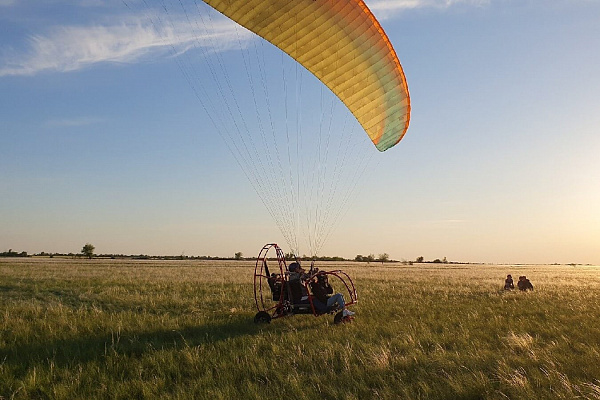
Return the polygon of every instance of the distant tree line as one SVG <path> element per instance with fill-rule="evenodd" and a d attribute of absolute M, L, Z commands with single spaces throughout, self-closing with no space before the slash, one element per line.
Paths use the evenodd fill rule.
<path fill-rule="evenodd" d="M 361 262 L 366 262 L 368 263 L 377 261 L 378 262 L 395 262 L 395 260 L 391 260 L 389 254 L 387 253 L 382 253 L 376 258 L 374 254 L 369 254 L 368 256 L 358 255 L 354 258 L 354 261 Z"/>
<path fill-rule="evenodd" d="M 423 256 L 419 256 L 421 257 L 417 257 L 416 261 L 414 262 L 419 263 L 443 263 L 445 264 L 450 263 L 446 260 L 448 259 L 445 257 L 441 260 L 439 258 L 432 261 L 426 261 Z M 451 263 L 453 263 L 453 262 L 449 262 Z"/>
<path fill-rule="evenodd" d="M 348 260 L 342 257 L 336 256 L 318 256 L 314 257 L 305 255 L 299 256 L 297 256 L 292 253 L 285 253 L 284 257 L 286 261 L 294 261 L 297 259 L 301 260 L 322 261 L 348 261 Z"/>
<path fill-rule="evenodd" d="M 8 250 L 8 251 L 0 253 L 0 257 L 28 257 L 28 253 L 24 251 L 20 252 L 16 252 L 11 249 Z"/>
<path fill-rule="evenodd" d="M 79 253 L 57 253 L 41 252 L 30 255 L 25 251 L 18 252 L 11 249 L 0 253 L 0 257 L 47 257 L 51 258 L 58 257 L 78 258 L 80 257 L 108 259 L 160 260 L 214 260 L 218 261 L 239 260 L 255 260 L 255 257 L 244 257 L 242 252 L 236 252 L 233 257 L 203 256 L 170 255 L 162 256 L 142 254 L 136 255 L 114 254 L 94 254 L 95 247 L 87 242 Z M 423 263 L 444 264 L 471 264 L 467 262 L 448 261 L 446 257 L 427 260 L 422 256 L 417 257 L 414 261 L 409 261 L 403 260 L 399 261 L 391 259 L 388 253 L 381 253 L 377 257 L 373 254 L 365 255 L 356 255 L 354 259 L 348 259 L 337 256 L 326 256 L 312 257 L 304 255 L 297 259 L 311 261 L 360 262 L 373 263 L 377 262 L 384 263 L 399 262 L 410 265 Z M 284 254 L 286 261 L 291 261 L 296 260 L 296 256 L 292 253 L 288 253 Z M 591 265 L 585 264 L 570 263 L 566 264 L 574 267 L 578 265 Z M 553 265 L 564 265 L 559 263 L 552 264 Z"/>
<path fill-rule="evenodd" d="M 244 260 L 247 258 L 239 257 L 241 258 L 231 257 L 207 256 L 206 255 L 200 256 L 176 255 L 157 255 L 139 254 L 135 255 L 117 254 L 98 254 L 93 256 L 94 258 L 109 259 L 122 259 L 145 260 L 219 260 L 223 261 L 232 260 Z M 81 257 L 81 254 L 77 255 Z"/>
<path fill-rule="evenodd" d="M 142 254 L 136 255 L 114 254 L 94 254 L 95 246 L 87 242 L 79 253 L 52 253 L 42 252 L 32 255 L 40 257 L 70 257 L 74 258 L 79 257 L 111 259 L 127 259 L 150 260 L 219 260 L 223 261 L 232 260 L 254 260 L 254 257 L 244 257 L 242 252 L 236 252 L 233 257 L 204 256 L 188 256 L 183 254 L 175 256 L 161 256 Z M 376 262 L 385 263 L 398 261 L 391 259 L 388 253 L 381 253 L 377 257 L 373 254 L 365 255 L 356 255 L 354 259 L 348 259 L 337 256 L 324 256 L 312 257 L 304 255 L 301 257 L 297 257 L 292 253 L 288 253 L 284 254 L 286 261 L 292 261 L 298 259 L 303 260 L 349 262 L 353 261 L 358 262 L 374 263 Z M 437 258 L 431 261 L 425 260 L 423 256 L 419 256 L 413 261 L 409 261 L 401 260 L 402 263 L 411 265 L 415 263 L 456 264 L 463 264 L 459 262 L 449 262 L 445 256 L 441 259 Z M 0 253 L 0 257 L 32 257 L 26 252 L 17 252 L 10 249 L 7 251 Z"/>
<path fill-rule="evenodd" d="M 225 257 L 202 255 L 204 256 L 188 256 L 183 254 L 175 256 L 173 255 L 164 255 L 160 256 L 156 255 L 139 254 L 135 255 L 117 254 L 94 254 L 95 247 L 87 242 L 79 253 L 53 253 L 43 252 L 32 254 L 36 257 L 47 257 L 51 258 L 58 257 L 66 257 L 75 258 L 80 257 L 110 259 L 126 259 L 149 260 L 219 260 L 223 261 L 232 260 L 254 260 L 254 257 L 249 258 L 243 257 L 243 252 L 236 252 L 233 257 Z M 366 256 L 358 255 L 353 259 L 347 259 L 343 257 L 335 256 L 324 256 L 312 257 L 305 255 L 297 257 L 292 253 L 286 253 L 284 256 L 287 261 L 292 261 L 297 259 L 304 260 L 344 262 L 354 261 L 371 263 L 372 262 L 398 262 L 389 258 L 389 253 L 382 253 L 377 256 L 370 254 Z M 18 252 L 11 250 L 0 253 L 0 257 L 31 257 L 26 251 Z M 442 261 L 438 259 L 431 261 L 424 261 L 423 257 L 418 257 L 416 261 L 418 263 L 428 262 L 441 263 L 447 263 L 446 258 Z"/>

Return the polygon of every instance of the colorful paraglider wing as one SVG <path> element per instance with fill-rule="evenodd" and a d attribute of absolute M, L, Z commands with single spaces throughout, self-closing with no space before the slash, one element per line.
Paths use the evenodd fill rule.
<path fill-rule="evenodd" d="M 378 22 L 362 0 L 203 0 L 209 5 L 236 22 L 270 42 L 292 57 L 325 84 L 343 102 L 356 118 L 379 150 L 384 151 L 398 143 L 408 128 L 410 116 L 410 99 L 405 76 L 397 56 L 388 38 Z"/>

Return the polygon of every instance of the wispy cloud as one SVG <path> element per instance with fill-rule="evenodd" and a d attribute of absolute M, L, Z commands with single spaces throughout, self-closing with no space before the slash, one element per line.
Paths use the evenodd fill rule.
<path fill-rule="evenodd" d="M 83 116 L 85 117 L 80 117 L 57 119 L 53 119 L 46 122 L 45 125 L 49 127 L 62 127 L 66 128 L 71 127 L 77 127 L 93 125 L 104 122 L 104 119 L 96 117 Z"/>
<path fill-rule="evenodd" d="M 80 70 L 101 63 L 132 63 L 154 59 L 165 56 L 182 54 L 192 49 L 201 48 L 208 53 L 224 51 L 248 42 L 254 37 L 225 18 L 218 18 L 205 25 L 203 21 L 189 21 L 190 15 L 180 16 L 169 14 L 167 18 L 133 16 L 108 23 L 97 23 L 90 26 L 74 25 L 57 26 L 27 38 L 24 49 L 5 49 L 0 56 L 0 76 L 31 76 L 43 72 L 66 72 Z M 367 0 L 368 7 L 381 19 L 391 19 L 403 10 L 422 8 L 446 8 L 461 4 L 478 6 L 487 4 L 492 0 Z M 16 0 L 0 0 L 0 6 L 8 6 L 16 4 Z M 80 5 L 96 5 L 98 0 L 84 0 Z"/>
<path fill-rule="evenodd" d="M 187 19 L 171 20 L 166 24 L 160 25 L 147 18 L 131 18 L 112 25 L 98 24 L 91 26 L 65 26 L 55 27 L 44 33 L 29 37 L 27 49 L 19 53 L 5 54 L 0 63 L 0 76 L 34 75 L 46 71 L 65 72 L 78 70 L 100 63 L 131 63 L 170 53 L 179 54 L 194 48 L 201 48 L 209 52 L 223 51 L 231 47 L 232 43 L 247 39 L 249 35 L 244 31 L 237 31 L 234 25 L 224 20 L 213 23 L 209 26 L 203 26 Z"/>

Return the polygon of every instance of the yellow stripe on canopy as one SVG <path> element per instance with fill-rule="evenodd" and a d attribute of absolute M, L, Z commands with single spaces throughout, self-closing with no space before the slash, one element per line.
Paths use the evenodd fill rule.
<path fill-rule="evenodd" d="M 410 99 L 405 76 L 397 56 L 387 36 L 378 22 L 362 0 L 203 0 L 209 5 L 236 22 L 270 42 L 292 57 L 318 78 L 323 83 L 343 102 L 356 118 L 379 150 L 384 151 L 398 143 L 408 129 L 410 117 Z"/>

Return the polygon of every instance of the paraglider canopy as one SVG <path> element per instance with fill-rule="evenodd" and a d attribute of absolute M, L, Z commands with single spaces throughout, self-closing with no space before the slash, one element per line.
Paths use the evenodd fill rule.
<path fill-rule="evenodd" d="M 408 129 L 410 117 L 410 99 L 405 76 L 397 56 L 384 30 L 362 0 L 203 0 L 209 5 L 246 28 L 267 40 L 288 54 L 313 74 L 336 94 L 357 119 L 379 151 L 385 151 L 399 142 Z"/>

